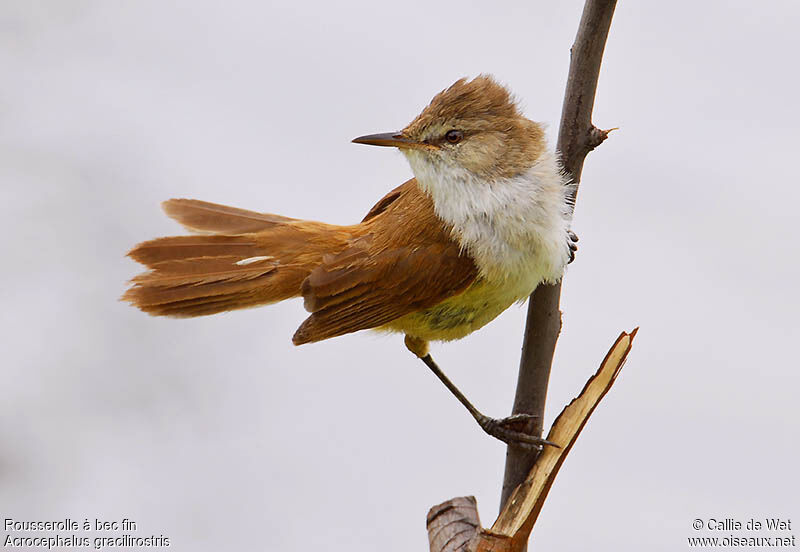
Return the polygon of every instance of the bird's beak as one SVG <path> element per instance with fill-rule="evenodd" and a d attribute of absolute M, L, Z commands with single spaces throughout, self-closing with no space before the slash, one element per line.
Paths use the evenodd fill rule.
<path fill-rule="evenodd" d="M 402 132 L 391 132 L 389 133 L 383 133 L 361 136 L 352 140 L 353 143 L 372 145 L 393 147 L 409 149 L 421 149 L 426 150 L 431 149 L 435 149 L 435 146 L 422 142 L 415 141 L 403 136 Z"/>

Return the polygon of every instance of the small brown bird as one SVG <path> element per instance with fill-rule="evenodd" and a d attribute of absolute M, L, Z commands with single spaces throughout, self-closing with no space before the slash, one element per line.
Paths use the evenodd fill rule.
<path fill-rule="evenodd" d="M 134 278 L 123 299 L 152 315 L 192 317 L 272 303 L 300 296 L 311 315 L 297 328 L 292 341 L 300 345 L 366 329 L 404 332 L 406 347 L 425 362 L 466 407 L 486 432 L 508 443 L 534 447 L 545 441 L 524 431 L 526 416 L 495 419 L 482 415 L 444 375 L 428 353 L 428 342 L 459 339 L 487 324 L 514 303 L 524 301 L 541 282 L 557 282 L 574 254 L 576 237 L 570 231 L 570 189 L 555 155 L 547 150 L 542 126 L 522 116 L 509 92 L 489 76 L 481 75 L 470 81 L 462 78 L 436 96 L 420 115 L 400 132 L 361 136 L 354 143 L 396 147 L 406 155 L 415 176 L 383 197 L 357 225 L 341 226 L 296 219 L 186 199 L 172 199 L 162 203 L 166 213 L 196 235 L 157 238 L 137 245 L 128 255 L 150 269 Z"/>

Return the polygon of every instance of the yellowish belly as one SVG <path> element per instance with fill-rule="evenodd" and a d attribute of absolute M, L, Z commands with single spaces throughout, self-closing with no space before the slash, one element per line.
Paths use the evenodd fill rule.
<path fill-rule="evenodd" d="M 433 307 L 406 315 L 378 329 L 399 332 L 428 341 L 447 341 L 459 339 L 486 325 L 515 302 L 524 299 L 532 290 L 509 289 L 509 285 L 497 286 L 480 279 L 462 293 L 448 299 Z"/>

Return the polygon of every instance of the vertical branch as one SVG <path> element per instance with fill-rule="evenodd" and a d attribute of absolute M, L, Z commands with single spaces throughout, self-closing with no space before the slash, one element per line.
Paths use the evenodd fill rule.
<path fill-rule="evenodd" d="M 585 156 L 607 137 L 608 131 L 602 131 L 594 127 L 591 118 L 600 67 L 607 37 L 617 0 L 586 0 L 575 41 L 571 49 L 571 59 L 563 107 L 557 146 L 564 169 L 575 185 L 576 196 Z M 559 309 L 561 285 L 539 285 L 530 298 L 515 399 L 512 412 L 538 415 L 534 429 L 538 435 L 542 435 L 546 395 L 552 361 L 557 339 L 561 329 L 561 313 Z M 536 459 L 536 454 L 510 445 L 507 452 L 501 507 L 530 471 Z"/>

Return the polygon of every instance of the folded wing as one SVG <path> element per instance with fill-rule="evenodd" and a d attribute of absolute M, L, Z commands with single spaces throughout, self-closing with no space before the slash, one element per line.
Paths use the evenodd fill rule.
<path fill-rule="evenodd" d="M 298 329 L 293 338 L 294 344 L 313 342 L 364 329 L 379 327 L 405 315 L 437 304 L 449 297 L 463 292 L 477 277 L 477 269 L 472 261 L 451 238 L 449 230 L 435 214 L 431 200 L 420 192 L 413 179 L 392 192 L 371 210 L 363 225 L 365 232 L 337 254 L 325 256 L 321 265 L 315 268 L 304 281 L 301 288 L 305 306 L 312 314 Z"/>

